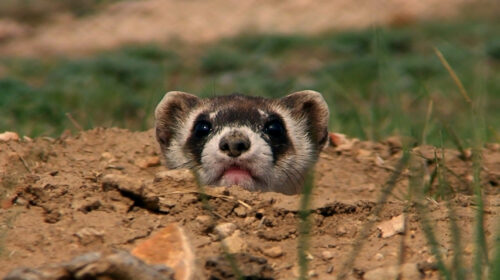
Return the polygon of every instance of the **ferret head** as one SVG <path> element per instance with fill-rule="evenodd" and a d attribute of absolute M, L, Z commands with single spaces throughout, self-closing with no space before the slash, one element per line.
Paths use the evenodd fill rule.
<path fill-rule="evenodd" d="M 208 185 L 239 185 L 249 190 L 275 191 L 290 194 L 300 192 L 307 172 L 316 161 L 320 151 L 326 144 L 328 137 L 329 108 L 320 93 L 308 90 L 294 93 L 279 99 L 270 99 L 237 95 L 233 95 L 202 99 L 192 94 L 176 91 L 168 92 L 155 109 L 155 120 L 156 136 L 169 168 L 190 168 L 195 172 L 201 184 Z"/>

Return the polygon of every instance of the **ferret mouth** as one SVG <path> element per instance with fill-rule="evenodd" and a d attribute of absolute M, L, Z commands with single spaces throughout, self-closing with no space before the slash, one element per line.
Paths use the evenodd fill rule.
<path fill-rule="evenodd" d="M 256 179 L 251 170 L 245 167 L 237 165 L 231 165 L 224 169 L 220 176 L 219 180 L 222 184 L 227 185 L 234 185 L 247 186 L 253 183 Z"/>

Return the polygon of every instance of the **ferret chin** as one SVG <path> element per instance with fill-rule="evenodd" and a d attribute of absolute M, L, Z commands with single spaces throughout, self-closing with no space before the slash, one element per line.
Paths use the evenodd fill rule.
<path fill-rule="evenodd" d="M 316 161 L 320 151 L 327 144 L 329 112 L 328 107 L 321 94 L 314 91 L 307 90 L 290 94 L 280 99 L 271 99 L 245 96 L 236 94 L 204 99 L 188 93 L 173 91 L 167 93 L 155 109 L 155 122 L 156 136 L 169 169 L 188 168 L 194 171 L 203 185 L 239 185 L 251 191 L 273 191 L 291 194 L 300 192 L 307 173 Z"/>

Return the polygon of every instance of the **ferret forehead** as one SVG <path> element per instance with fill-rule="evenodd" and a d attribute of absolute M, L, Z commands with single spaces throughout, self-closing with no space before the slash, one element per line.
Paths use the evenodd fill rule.
<path fill-rule="evenodd" d="M 224 96 L 218 97 L 208 100 L 208 105 L 204 113 L 206 115 L 217 124 L 224 125 L 233 123 L 242 124 L 257 124 L 266 120 L 269 115 L 273 114 L 272 108 L 270 106 L 270 100 L 258 97 L 251 97 L 239 95 L 231 95 L 229 96 Z"/>

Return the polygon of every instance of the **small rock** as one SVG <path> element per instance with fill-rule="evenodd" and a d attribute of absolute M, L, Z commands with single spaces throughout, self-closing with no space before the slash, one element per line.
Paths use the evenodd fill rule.
<path fill-rule="evenodd" d="M 246 208 L 242 206 L 239 206 L 234 209 L 234 213 L 237 214 L 235 215 L 241 218 L 245 218 L 247 215 L 247 210 Z"/>
<path fill-rule="evenodd" d="M 199 226 L 198 227 L 200 232 L 204 234 L 212 230 L 213 224 L 211 216 L 206 215 L 196 216 L 195 220 Z"/>
<path fill-rule="evenodd" d="M 401 214 L 401 215 L 394 217 L 390 220 L 380 223 L 377 227 L 381 232 L 381 237 L 383 238 L 387 238 L 399 233 L 404 233 L 405 229 L 405 222 L 404 224 L 405 219 L 404 214 Z"/>
<path fill-rule="evenodd" d="M 200 215 L 202 216 L 197 216 L 195 219 L 195 221 L 200 222 L 198 223 L 206 224 L 211 222 L 211 217 L 208 215 Z"/>
<path fill-rule="evenodd" d="M 321 255 L 322 259 L 326 261 L 329 260 L 331 260 L 333 257 L 333 253 L 329 251 L 326 251 L 326 250 L 322 252 Z"/>
<path fill-rule="evenodd" d="M 333 273 L 334 267 L 333 265 L 329 265 L 326 271 L 329 275 L 330 274 Z"/>
<path fill-rule="evenodd" d="M 101 159 L 106 160 L 110 160 L 114 158 L 112 154 L 108 152 L 103 152 L 101 155 Z"/>
<path fill-rule="evenodd" d="M 314 270 L 309 270 L 307 274 L 308 277 L 314 277 L 318 276 L 317 272 Z"/>
<path fill-rule="evenodd" d="M 336 235 L 338 236 L 342 236 L 346 234 L 347 234 L 347 230 L 345 226 L 338 226 L 336 231 Z"/>
<path fill-rule="evenodd" d="M 314 258 L 314 257 L 311 253 L 307 252 L 306 253 L 306 259 L 309 260 L 313 260 Z"/>
<path fill-rule="evenodd" d="M 7 131 L 5 132 L 0 134 L 0 142 L 17 141 L 19 140 L 19 138 L 18 134 L 14 132 Z"/>
<path fill-rule="evenodd" d="M 181 184 L 196 184 L 196 180 L 192 172 L 188 169 L 174 169 L 172 170 L 168 170 L 159 172 L 155 174 L 154 181 L 155 182 L 165 181 L 174 182 Z"/>
<path fill-rule="evenodd" d="M 160 158 L 157 156 L 149 156 L 149 157 L 138 159 L 135 161 L 135 165 L 143 169 L 145 169 L 149 167 L 159 166 L 161 162 L 160 163 Z"/>
<path fill-rule="evenodd" d="M 180 279 L 185 280 L 192 279 L 196 279 L 195 256 L 190 243 L 183 229 L 177 224 L 170 224 L 162 229 L 134 248 L 131 252 L 133 255 L 141 259 L 148 264 L 163 265 L 170 267 L 174 270 L 175 279 Z"/>
<path fill-rule="evenodd" d="M 421 275 L 416 263 L 407 263 L 400 266 L 402 267 L 396 265 L 392 266 L 382 267 L 372 270 L 368 271 L 363 275 L 363 279 L 366 280 L 390 279 L 413 280 L 421 279 Z"/>
<path fill-rule="evenodd" d="M 267 256 L 273 258 L 277 258 L 282 256 L 283 255 L 283 251 L 281 247 L 282 246 L 273 246 L 273 247 L 262 249 L 261 250 L 262 253 Z"/>
<path fill-rule="evenodd" d="M 334 132 L 330 133 L 329 132 L 330 144 L 334 147 L 338 147 L 346 142 L 347 138 L 345 134 L 337 133 L 332 133 Z"/>
<path fill-rule="evenodd" d="M 141 181 L 124 175 L 114 174 L 107 174 L 102 178 L 102 182 L 103 190 L 107 191 L 110 190 L 117 189 L 117 190 L 129 192 L 135 195 L 142 196 L 144 185 Z"/>
<path fill-rule="evenodd" d="M 32 138 L 31 138 L 27 136 L 23 136 L 23 140 L 26 142 L 32 142 L 33 141 Z"/>
<path fill-rule="evenodd" d="M 243 223 L 245 226 L 249 226 L 258 220 L 254 217 L 252 216 L 250 217 L 246 217 L 243 222 Z"/>
<path fill-rule="evenodd" d="M 235 224 L 231 223 L 220 223 L 222 224 L 218 224 L 214 229 L 214 232 L 217 234 L 218 238 L 223 239 L 227 237 L 232 235 L 235 231 L 237 227 L 236 226 Z"/>
<path fill-rule="evenodd" d="M 378 254 L 375 254 L 374 258 L 376 261 L 380 261 L 384 259 L 384 255 L 380 253 L 376 253 Z"/>
<path fill-rule="evenodd" d="M 500 150 L 500 143 L 489 143 L 485 145 L 487 146 L 486 147 L 491 150 L 495 152 Z"/>
<path fill-rule="evenodd" d="M 222 242 L 226 248 L 228 252 L 232 254 L 244 252 L 246 250 L 247 246 L 247 245 L 246 241 L 242 238 L 240 230 L 235 230 L 233 234 L 223 239 Z"/>
<path fill-rule="evenodd" d="M 95 242 L 103 242 L 104 236 L 104 232 L 88 227 L 86 227 L 81 229 L 75 233 L 75 236 L 78 237 L 80 243 L 85 246 Z"/>

